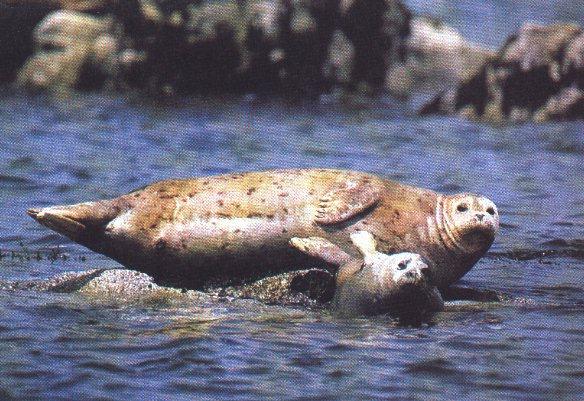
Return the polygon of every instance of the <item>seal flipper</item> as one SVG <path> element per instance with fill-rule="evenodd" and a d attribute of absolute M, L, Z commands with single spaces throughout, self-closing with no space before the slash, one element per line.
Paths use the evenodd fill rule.
<path fill-rule="evenodd" d="M 372 234 L 366 231 L 357 231 L 350 235 L 351 242 L 357 247 L 360 252 L 364 257 L 371 256 L 376 253 L 377 244 Z"/>
<path fill-rule="evenodd" d="M 381 192 L 382 186 L 368 178 L 363 178 L 355 181 L 349 180 L 339 188 L 335 188 L 328 192 L 320 199 L 316 215 L 315 221 L 320 224 L 325 225 L 331 225 L 341 223 L 363 212 L 377 204 L 381 198 Z"/>
<path fill-rule="evenodd" d="M 349 262 L 352 258 L 352 257 L 336 245 L 326 239 L 319 237 L 312 237 L 302 238 L 294 237 L 289 242 L 291 246 L 310 256 L 321 259 L 327 263 L 337 266 L 343 265 Z"/>
<path fill-rule="evenodd" d="M 364 256 L 364 260 L 353 260 L 349 263 L 343 264 L 337 273 L 337 285 L 340 286 L 351 276 L 361 271 L 367 262 L 367 258 L 372 256 L 377 252 L 376 249 L 377 244 L 372 234 L 365 231 L 357 231 L 350 235 L 351 242 L 356 246 L 360 253 Z"/>
<path fill-rule="evenodd" d="M 40 209 L 30 209 L 26 212 L 33 218 L 41 224 L 81 244 L 88 235 L 97 234 L 103 232 L 108 223 L 118 216 L 124 208 L 121 205 L 120 198 L 117 199 L 83 203 L 64 206 L 57 206 Z"/>

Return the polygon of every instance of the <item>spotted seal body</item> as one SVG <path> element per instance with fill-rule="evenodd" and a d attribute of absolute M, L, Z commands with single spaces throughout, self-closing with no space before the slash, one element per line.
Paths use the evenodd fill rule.
<path fill-rule="evenodd" d="M 288 246 L 292 237 L 323 237 L 355 256 L 349 237 L 354 231 L 365 230 L 374 235 L 380 251 L 386 253 L 415 252 L 430 260 L 435 267 L 436 282 L 439 288 L 447 286 L 462 277 L 490 247 L 498 227 L 497 207 L 486 198 L 470 194 L 444 195 L 359 172 L 338 170 L 307 169 L 303 170 L 279 170 L 188 179 L 160 181 L 115 199 L 29 210 L 29 214 L 42 224 L 93 250 L 104 254 L 131 268 L 145 272 L 164 283 L 194 288 L 202 286 L 210 280 L 231 279 L 252 279 L 279 272 L 313 267 L 323 262 Z"/>
<path fill-rule="evenodd" d="M 389 255 L 376 251 L 377 244 L 372 235 L 364 230 L 350 234 L 351 240 L 363 256 L 355 258 L 324 238 L 293 238 L 290 244 L 301 251 L 340 267 L 336 276 L 336 287 L 331 305 L 333 312 L 342 317 L 388 314 L 403 320 L 414 321 L 422 319 L 428 314 L 442 310 L 444 303 L 439 291 L 432 282 L 431 265 L 418 254 L 407 252 Z"/>

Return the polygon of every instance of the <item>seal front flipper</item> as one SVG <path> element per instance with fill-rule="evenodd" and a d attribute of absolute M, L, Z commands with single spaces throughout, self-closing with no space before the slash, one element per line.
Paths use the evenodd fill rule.
<path fill-rule="evenodd" d="M 289 242 L 291 246 L 310 256 L 321 259 L 327 263 L 334 265 L 338 267 L 347 263 L 352 259 L 352 257 L 336 245 L 326 239 L 319 237 L 312 237 L 302 238 L 294 237 Z"/>
<path fill-rule="evenodd" d="M 365 265 L 375 263 L 374 257 L 377 253 L 376 248 L 377 244 L 372 234 L 365 231 L 358 231 L 350 234 L 350 240 L 356 247 L 363 256 L 363 260 L 353 260 L 349 263 L 342 265 L 337 274 L 337 281 L 338 285 L 343 284 L 348 278 L 362 270 Z"/>
<path fill-rule="evenodd" d="M 356 180 L 349 179 L 338 187 L 331 190 L 323 195 L 319 200 L 315 221 L 320 224 L 325 225 L 331 225 L 341 223 L 348 220 L 374 206 L 381 200 L 382 184 L 367 178 L 354 179 Z"/>

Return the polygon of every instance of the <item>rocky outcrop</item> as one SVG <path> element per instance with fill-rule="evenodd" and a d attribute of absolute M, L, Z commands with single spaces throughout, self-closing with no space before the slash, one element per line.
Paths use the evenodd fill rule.
<path fill-rule="evenodd" d="M 465 101 L 464 97 L 485 97 L 481 94 L 456 94 L 468 86 L 471 92 L 484 81 L 492 78 L 491 69 L 480 70 L 488 60 L 497 60 L 506 65 L 517 65 L 524 69 L 536 59 L 546 60 L 548 50 L 523 51 L 540 43 L 534 26 L 525 28 L 498 53 L 466 41 L 457 31 L 432 17 L 412 15 L 400 0 L 23 0 L 3 0 L 8 5 L 0 9 L 0 19 L 6 16 L 4 25 L 0 27 L 0 53 L 7 56 L 0 61 L 0 77 L 7 81 L 14 79 L 19 68 L 18 83 L 26 88 L 46 90 L 93 89 L 137 90 L 155 95 L 227 93 L 275 93 L 305 98 L 340 88 L 345 93 L 371 94 L 386 93 L 403 98 L 420 91 L 436 93 L 461 80 L 461 90 L 446 90 L 424 111 L 444 113 L 484 114 L 483 100 Z M 578 111 L 578 89 L 569 89 L 559 94 L 559 99 L 545 98 L 540 107 L 550 100 L 537 116 L 544 119 Z M 26 10 L 38 10 L 38 17 L 27 20 L 27 28 L 20 32 L 11 22 L 16 14 L 26 15 Z M 566 58 L 566 76 L 581 70 L 578 47 L 573 49 L 573 59 Z M 12 49 L 13 37 L 26 44 Z M 552 41 L 545 46 L 563 46 Z M 496 66 L 497 74 L 507 67 Z M 34 25 L 50 11 L 33 31 Z M 462 99 L 448 103 L 454 96 Z"/>
<path fill-rule="evenodd" d="M 32 33 L 36 26 L 45 16 L 57 7 L 53 4 L 48 4 L 41 2 L 38 4 L 18 4 L 13 0 L 14 5 L 10 6 L 0 1 L 0 83 L 15 81 L 18 71 L 32 53 L 34 48 Z"/>
<path fill-rule="evenodd" d="M 425 92 L 434 93 L 445 89 L 457 82 L 468 79 L 477 73 L 487 60 L 496 53 L 492 50 L 468 41 L 455 29 L 430 16 L 415 16 L 411 22 L 411 32 L 405 44 L 406 48 L 404 60 L 393 64 L 387 71 L 386 80 L 386 87 L 389 93 L 398 97 L 406 97 L 413 93 Z"/>
<path fill-rule="evenodd" d="M 103 86 L 104 81 L 115 73 L 115 55 L 119 46 L 119 39 L 114 32 L 112 21 L 105 17 L 97 17 L 73 11 L 58 11 L 50 14 L 40 22 L 33 34 L 35 46 L 35 53 L 27 61 L 20 71 L 18 77 L 18 83 L 23 86 L 32 88 L 49 89 L 80 88 L 97 88 Z"/>
<path fill-rule="evenodd" d="M 370 93 L 383 89 L 387 69 L 403 56 L 405 40 L 409 34 L 411 14 L 399 0 L 227 0 L 219 2 L 207 0 L 126 0 L 27 0 L 20 2 L 8 0 L 15 7 L 46 6 L 48 10 L 58 8 L 62 10 L 45 18 L 34 31 L 34 53 L 21 71 L 19 82 L 27 87 L 44 89 L 54 87 L 83 88 L 103 87 L 104 83 L 113 82 L 119 88 L 133 87 L 156 93 L 257 92 L 282 92 L 304 96 L 316 95 L 337 85 L 352 89 L 366 88 Z"/>
<path fill-rule="evenodd" d="M 24 290 L 79 294 L 96 301 L 130 304 L 186 302 L 201 302 L 216 299 L 253 299 L 269 304 L 309 306 L 316 306 L 325 304 L 331 300 L 335 289 L 335 280 L 333 275 L 326 270 L 316 269 L 294 271 L 265 278 L 252 283 L 235 286 L 210 288 L 204 292 L 174 288 L 157 285 L 150 276 L 140 272 L 124 269 L 93 269 L 88 271 L 63 273 L 45 280 L 0 281 L 0 290 Z"/>
<path fill-rule="evenodd" d="M 74 293 L 83 295 L 93 300 L 98 301 L 129 304 L 136 303 L 162 303 L 192 301 L 206 301 L 210 296 L 200 292 L 191 290 L 184 290 L 160 286 L 154 283 L 151 277 L 143 273 L 124 269 L 93 269 L 88 271 L 78 272 L 67 272 L 45 280 L 29 280 L 5 282 L 0 283 L 0 290 L 24 290 L 43 291 L 61 293 Z"/>
<path fill-rule="evenodd" d="M 327 271 L 322 269 L 311 269 L 307 270 L 292 271 L 265 278 L 252 283 L 211 291 L 219 296 L 225 296 L 237 298 L 248 298 L 255 299 L 268 304 L 278 304 L 312 306 L 325 304 L 331 301 L 335 291 L 336 283 L 334 275 Z"/>
<path fill-rule="evenodd" d="M 583 64 L 584 32 L 580 26 L 573 24 L 555 24 L 547 26 L 525 24 L 518 33 L 512 36 L 497 54 L 484 65 L 476 74 L 463 81 L 456 87 L 442 92 L 422 108 L 421 114 L 441 114 L 460 115 L 470 118 L 493 122 L 543 121 L 584 118 L 584 68 Z"/>

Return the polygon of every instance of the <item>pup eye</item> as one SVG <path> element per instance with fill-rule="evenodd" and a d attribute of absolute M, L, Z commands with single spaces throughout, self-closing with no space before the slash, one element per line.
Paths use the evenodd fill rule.
<path fill-rule="evenodd" d="M 468 209 L 468 205 L 464 203 L 457 205 L 457 211 L 462 212 L 466 212 Z"/>
<path fill-rule="evenodd" d="M 398 270 L 404 270 L 407 266 L 409 261 L 403 261 L 398 264 Z"/>
<path fill-rule="evenodd" d="M 495 211 L 493 207 L 488 207 L 486 211 L 491 215 L 494 215 L 495 213 Z"/>

